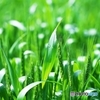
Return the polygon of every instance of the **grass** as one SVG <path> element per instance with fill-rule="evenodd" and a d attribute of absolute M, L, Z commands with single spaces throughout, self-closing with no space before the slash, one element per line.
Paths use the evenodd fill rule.
<path fill-rule="evenodd" d="M 35 1 L 31 0 L 15 0 L 17 1 L 11 0 L 1 0 L 0 3 L 0 100 L 99 100 L 100 96 L 100 48 L 99 19 L 100 15 L 99 11 L 100 1 L 88 0 L 90 1 L 84 0 L 85 1 L 79 0 L 42 0 L 44 1 L 39 0 Z M 95 92 L 99 94 L 96 96 L 92 95 L 88 96 L 70 96 L 71 91 L 83 93 L 84 92 L 90 93 Z"/>

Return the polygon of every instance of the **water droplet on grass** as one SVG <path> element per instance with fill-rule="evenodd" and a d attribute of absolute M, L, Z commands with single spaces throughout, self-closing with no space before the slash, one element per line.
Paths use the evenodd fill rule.
<path fill-rule="evenodd" d="M 29 10 L 30 14 L 36 13 L 35 12 L 37 7 L 37 3 L 34 3 L 30 8 Z"/>
<path fill-rule="evenodd" d="M 73 34 L 79 31 L 79 29 L 73 25 L 71 24 L 67 24 L 64 26 L 64 30 L 68 31 L 70 34 Z"/>
<path fill-rule="evenodd" d="M 3 29 L 1 27 L 0 29 L 0 34 L 4 33 L 3 32 Z"/>
<path fill-rule="evenodd" d="M 94 52 L 95 55 L 100 55 L 100 50 L 96 49 Z"/>
<path fill-rule="evenodd" d="M 42 28 L 44 28 L 48 25 L 47 24 L 46 22 L 42 22 L 41 25 Z"/>
<path fill-rule="evenodd" d="M 93 36 L 97 34 L 97 30 L 93 28 L 94 29 L 85 30 L 84 33 L 86 36 Z"/>
<path fill-rule="evenodd" d="M 84 56 L 80 56 L 76 59 L 80 62 L 84 62 L 86 57 Z"/>
<path fill-rule="evenodd" d="M 39 39 L 43 39 L 44 38 L 44 34 L 43 33 L 39 33 L 38 36 Z"/>
<path fill-rule="evenodd" d="M 73 38 L 69 38 L 67 41 L 67 44 L 71 44 L 75 41 L 74 40 Z"/>
<path fill-rule="evenodd" d="M 51 5 L 52 4 L 52 0 L 46 0 L 47 4 Z"/>

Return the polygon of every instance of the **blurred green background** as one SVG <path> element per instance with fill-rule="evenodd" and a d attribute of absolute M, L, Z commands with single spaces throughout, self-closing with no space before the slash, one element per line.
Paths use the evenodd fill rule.
<path fill-rule="evenodd" d="M 43 33 L 43 35 L 47 38 L 46 43 L 48 39 L 48 38 L 53 30 L 54 28 L 61 19 L 62 19 L 61 34 L 63 34 L 64 38 L 68 39 L 70 37 L 75 37 L 76 41 L 78 42 L 80 41 L 79 45 L 82 46 L 86 40 L 86 37 L 91 35 L 92 37 L 96 36 L 96 37 L 98 41 L 98 35 L 100 38 L 99 31 L 100 31 L 99 24 L 99 20 L 100 16 L 99 7 L 100 3 L 99 1 L 91 0 L 87 1 L 87 0 L 82 1 L 82 0 L 40 0 L 5 0 L 7 1 L 1 0 L 0 3 L 0 33 L 1 33 L 0 37 L 4 39 L 2 40 L 5 41 L 5 44 L 8 50 L 14 42 L 19 36 L 25 32 L 26 33 L 33 32 L 34 30 L 37 34 L 39 33 Z M 21 23 L 22 25 L 22 26 L 17 23 L 17 21 Z M 13 22 L 11 21 L 16 20 L 16 22 Z M 73 33 L 78 33 L 76 34 Z"/>
<path fill-rule="evenodd" d="M 86 87 L 86 89 L 93 88 L 99 91 L 98 88 L 100 89 L 100 61 L 98 62 L 100 58 L 100 4 L 100 0 L 0 0 L 0 38 L 2 41 L 3 46 L 8 58 L 11 62 L 11 63 L 17 74 L 18 78 L 22 76 L 21 71 L 21 66 L 25 67 L 25 71 L 24 75 L 29 75 L 33 72 L 31 72 L 31 68 L 34 66 L 39 66 L 40 70 L 42 68 L 44 56 L 45 55 L 48 41 L 53 31 L 59 22 L 61 21 L 61 22 L 57 30 L 57 35 L 58 41 L 59 43 L 61 38 L 61 52 L 63 67 L 65 66 L 66 67 L 68 63 L 69 57 L 71 60 L 73 68 L 73 76 L 75 79 L 73 80 L 76 86 L 73 86 L 73 91 L 77 90 L 81 91 L 84 85 L 81 84 L 81 80 L 82 82 L 84 76 L 81 76 L 80 77 L 80 73 L 83 75 L 84 71 L 86 71 L 86 75 L 88 68 L 86 67 L 91 66 L 91 69 L 95 71 L 92 73 L 95 78 L 92 77 L 92 81 L 89 79 L 90 84 Z M 1 52 L 0 55 L 0 70 L 7 67 L 5 63 L 6 63 L 2 54 Z M 38 73 L 36 69 L 36 73 L 34 81 L 41 80 L 41 74 L 42 70 L 41 70 L 40 74 Z M 52 72 L 56 72 L 56 66 L 58 66 L 58 62 L 60 62 L 58 57 L 53 69 L 52 68 Z M 69 81 L 66 77 L 67 70 L 63 73 L 65 74 L 64 79 L 68 81 Z M 65 83 L 66 89 L 70 85 L 65 82 L 64 85 Z M 25 57 L 24 65 L 23 64 L 23 53 Z M 70 58 L 68 55 L 68 53 L 70 53 Z M 60 90 L 59 86 L 57 89 Z M 91 61 L 89 62 L 90 57 Z M 79 82 L 79 85 L 76 83 Z M 51 55 L 53 54 L 51 51 Z M 1 83 L 5 83 L 4 81 Z M 85 100 L 87 99 L 83 99 L 81 100 Z M 90 63 L 91 65 L 87 64 Z M 22 88 L 18 89 L 21 90 Z M 98 99 L 100 96 L 99 94 Z M 97 67 L 97 69 L 94 68 Z"/>

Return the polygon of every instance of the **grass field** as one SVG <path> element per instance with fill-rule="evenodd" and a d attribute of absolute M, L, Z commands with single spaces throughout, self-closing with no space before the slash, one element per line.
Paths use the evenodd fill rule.
<path fill-rule="evenodd" d="M 100 5 L 100 0 L 91 0 L 0 0 L 0 100 L 100 100 L 100 27 L 99 23 L 100 17 L 100 13 L 99 9 Z M 75 93 L 73 97 L 73 93 Z"/>

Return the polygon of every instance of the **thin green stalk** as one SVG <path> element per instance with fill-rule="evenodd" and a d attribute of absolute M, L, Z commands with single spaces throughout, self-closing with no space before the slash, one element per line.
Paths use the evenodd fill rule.
<path fill-rule="evenodd" d="M 21 72 L 22 76 L 25 76 L 25 60 L 23 51 L 22 50 L 21 57 Z"/>
<path fill-rule="evenodd" d="M 55 78 L 55 82 L 57 82 L 59 73 L 59 67 L 57 67 L 57 70 L 56 70 L 54 78 Z M 56 87 L 56 83 L 54 83 L 53 86 L 53 96 L 52 94 L 53 97 L 51 98 L 55 98 Z"/>
<path fill-rule="evenodd" d="M 86 88 L 87 81 L 89 77 L 89 75 L 91 72 L 92 65 L 91 56 L 89 56 L 88 59 L 86 70 L 84 79 L 84 83 L 83 92 Z"/>

